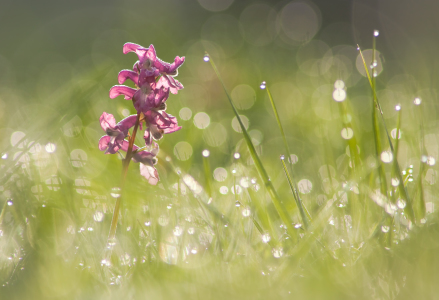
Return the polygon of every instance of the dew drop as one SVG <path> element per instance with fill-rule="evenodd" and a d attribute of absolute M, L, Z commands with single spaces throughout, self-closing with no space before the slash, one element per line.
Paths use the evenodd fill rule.
<path fill-rule="evenodd" d="M 274 248 L 272 249 L 272 253 L 275 258 L 279 258 L 283 256 L 283 249 L 280 247 L 276 248 Z"/>
<path fill-rule="evenodd" d="M 1 157 L 1 158 L 5 160 L 6 159 L 8 158 L 8 154 L 7 153 L 3 153 Z"/>
<path fill-rule="evenodd" d="M 334 84 L 334 88 L 337 89 L 344 89 L 345 85 L 344 81 L 342 80 L 336 80 Z"/>
<path fill-rule="evenodd" d="M 297 229 L 298 229 L 302 227 L 302 224 L 298 223 L 293 226 Z"/>
<path fill-rule="evenodd" d="M 7 202 L 8 206 L 12 206 L 13 205 L 13 201 L 12 200 L 8 200 Z"/>
<path fill-rule="evenodd" d="M 203 58 L 203 59 L 205 62 L 209 62 L 210 60 L 210 56 L 207 54 L 205 54 Z"/>
<path fill-rule="evenodd" d="M 401 109 L 401 105 L 399 104 L 398 104 L 395 106 L 395 110 L 398 111 L 402 110 Z"/>
<path fill-rule="evenodd" d="M 333 93 L 333 98 L 335 101 L 340 102 L 344 101 L 346 98 L 346 91 L 343 89 L 335 89 Z"/>
<path fill-rule="evenodd" d="M 193 235 L 195 231 L 193 227 L 189 227 L 191 228 L 188 228 L 187 232 L 189 233 L 187 234 Z"/>
<path fill-rule="evenodd" d="M 399 199 L 398 198 L 397 203 L 398 208 L 403 209 L 405 208 L 406 204 L 406 203 L 403 199 Z"/>
<path fill-rule="evenodd" d="M 427 164 L 431 166 L 435 165 L 435 158 L 431 156 L 428 156 L 426 162 Z"/>
<path fill-rule="evenodd" d="M 183 234 L 183 230 L 180 226 L 176 226 L 173 231 L 173 234 L 176 236 L 181 236 L 182 232 Z"/>
<path fill-rule="evenodd" d="M 422 101 L 421 98 L 418 97 L 414 99 L 414 104 L 416 105 L 420 105 Z"/>
<path fill-rule="evenodd" d="M 210 151 L 206 149 L 202 151 L 202 155 L 205 157 L 209 157 L 210 153 Z"/>
<path fill-rule="evenodd" d="M 144 225 L 148 227 L 149 225 L 150 227 L 151 223 L 150 221 L 146 221 L 145 223 L 144 221 Z"/>
<path fill-rule="evenodd" d="M 241 205 L 242 204 L 238 201 L 236 201 L 235 204 L 236 207 L 240 207 Z"/>
<path fill-rule="evenodd" d="M 379 36 L 379 31 L 378 30 L 374 30 L 374 35 L 375 37 Z"/>
<path fill-rule="evenodd" d="M 56 149 L 56 145 L 52 143 L 49 143 L 45 145 L 45 149 L 47 153 L 54 153 Z"/>
<path fill-rule="evenodd" d="M 119 187 L 115 187 L 111 189 L 111 191 L 110 195 L 114 198 L 119 198 L 121 195 L 121 189 Z"/>
<path fill-rule="evenodd" d="M 266 87 L 266 83 L 264 80 L 260 85 L 260 89 L 265 89 Z"/>
<path fill-rule="evenodd" d="M 245 217 L 249 217 L 251 213 L 250 209 L 248 208 L 244 208 L 242 211 L 242 215 Z"/>
<path fill-rule="evenodd" d="M 389 226 L 383 225 L 381 228 L 382 232 L 386 233 L 389 232 L 390 228 Z"/>
<path fill-rule="evenodd" d="M 354 134 L 354 133 L 352 129 L 353 128 L 348 127 L 341 129 L 341 134 L 342 138 L 347 140 L 352 138 Z"/>
<path fill-rule="evenodd" d="M 234 152 L 234 157 L 235 159 L 239 159 L 240 157 L 240 153 L 236 152 L 235 154 Z"/>
<path fill-rule="evenodd" d="M 232 172 L 234 174 L 236 174 L 237 170 L 236 172 L 236 169 L 233 169 Z"/>
<path fill-rule="evenodd" d="M 393 155 L 391 151 L 383 151 L 381 154 L 381 160 L 385 163 L 389 163 L 393 161 Z"/>
<path fill-rule="evenodd" d="M 264 233 L 261 237 L 262 238 L 262 242 L 264 243 L 268 243 L 271 239 L 270 235 L 268 233 Z"/>
<path fill-rule="evenodd" d="M 285 155 L 280 155 L 280 159 L 283 160 L 285 160 Z"/>
<path fill-rule="evenodd" d="M 103 221 L 104 215 L 104 213 L 100 211 L 97 211 L 93 216 L 94 221 L 99 222 Z"/>

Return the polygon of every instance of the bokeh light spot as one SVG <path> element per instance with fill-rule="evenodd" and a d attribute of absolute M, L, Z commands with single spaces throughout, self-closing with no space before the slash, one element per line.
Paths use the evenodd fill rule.
<path fill-rule="evenodd" d="M 303 2 L 297 2 L 293 1 L 295 2 L 291 2 L 284 7 L 280 15 L 282 28 L 284 33 L 291 39 L 297 42 L 305 42 L 311 40 L 318 31 L 320 26 L 319 14 L 309 5 Z"/>
<path fill-rule="evenodd" d="M 232 120 L 231 124 L 233 129 L 237 132 L 240 133 L 242 133 L 241 127 L 236 116 Z M 241 120 L 246 130 L 249 126 L 249 120 L 246 116 L 242 115 L 240 115 Z"/>
<path fill-rule="evenodd" d="M 237 86 L 232 90 L 231 95 L 232 98 L 237 108 L 242 110 L 246 110 L 252 107 L 255 101 L 256 95 L 254 89 L 250 87 L 251 86 L 244 84 L 242 84 Z"/>
<path fill-rule="evenodd" d="M 221 182 L 225 180 L 227 178 L 228 174 L 227 170 L 221 167 L 219 167 L 214 170 L 213 175 L 215 180 Z"/>
<path fill-rule="evenodd" d="M 192 112 L 190 108 L 184 107 L 180 110 L 179 115 L 182 120 L 189 120 L 192 116 Z"/>
<path fill-rule="evenodd" d="M 187 160 L 192 156 L 193 152 L 192 146 L 187 142 L 183 141 L 179 142 L 174 146 L 174 154 L 178 160 L 185 161 Z"/>
<path fill-rule="evenodd" d="M 216 12 L 223 11 L 230 7 L 234 0 L 198 0 L 199 4 L 205 9 L 209 11 Z"/>
<path fill-rule="evenodd" d="M 210 123 L 210 119 L 209 115 L 203 112 L 198 112 L 194 117 L 194 124 L 197 128 L 202 129 L 204 129 L 208 127 Z"/>
<path fill-rule="evenodd" d="M 311 192 L 312 188 L 312 184 L 310 180 L 306 179 L 303 179 L 298 182 L 298 186 L 299 192 L 303 194 L 307 194 Z"/>

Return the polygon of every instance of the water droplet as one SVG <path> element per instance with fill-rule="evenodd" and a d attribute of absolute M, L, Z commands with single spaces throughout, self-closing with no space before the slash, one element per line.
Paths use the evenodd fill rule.
<path fill-rule="evenodd" d="M 249 217 L 251 213 L 251 210 L 248 208 L 244 208 L 242 211 L 242 215 L 245 217 Z"/>
<path fill-rule="evenodd" d="M 203 59 L 205 62 L 209 62 L 210 60 L 210 56 L 207 54 L 205 54 L 203 58 Z"/>
<path fill-rule="evenodd" d="M 361 50 L 360 49 L 359 45 L 358 47 L 357 45 L 357 51 Z"/>
<path fill-rule="evenodd" d="M 337 89 L 344 89 L 345 85 L 344 81 L 342 80 L 336 80 L 334 84 L 334 88 Z"/>
<path fill-rule="evenodd" d="M 379 31 L 378 30 L 374 30 L 374 35 L 375 37 L 379 36 Z"/>
<path fill-rule="evenodd" d="M 373 77 L 377 77 L 378 75 L 378 74 L 377 70 L 374 70 L 373 73 Z"/>
<path fill-rule="evenodd" d="M 8 206 L 12 206 L 13 205 L 13 201 L 12 200 L 8 200 L 7 202 Z"/>
<path fill-rule="evenodd" d="M 45 145 L 45 149 L 47 153 L 54 153 L 56 149 L 56 145 L 52 143 L 49 143 Z"/>
<path fill-rule="evenodd" d="M 279 258 L 283 256 L 283 249 L 280 247 L 276 247 L 278 248 L 273 248 L 272 251 L 272 253 L 275 258 Z"/>
<path fill-rule="evenodd" d="M 236 169 L 233 169 L 232 172 L 234 174 L 236 174 Z"/>
<path fill-rule="evenodd" d="M 1 158 L 5 160 L 6 159 L 8 158 L 8 154 L 7 153 L 3 153 L 1 157 Z"/>
<path fill-rule="evenodd" d="M 421 158 L 421 162 L 426 163 L 427 161 L 427 156 L 426 155 L 422 155 Z"/>
<path fill-rule="evenodd" d="M 256 184 L 256 178 L 252 178 L 251 181 L 252 184 Z"/>
<path fill-rule="evenodd" d="M 353 137 L 354 133 L 352 129 L 353 128 L 347 127 L 345 128 L 343 128 L 341 132 L 341 135 L 343 139 L 351 139 Z"/>
<path fill-rule="evenodd" d="M 381 228 L 382 232 L 386 233 L 389 232 L 390 228 L 389 226 L 383 225 Z"/>
<path fill-rule="evenodd" d="M 298 223 L 293 226 L 297 229 L 298 229 L 302 227 L 302 224 Z"/>
<path fill-rule="evenodd" d="M 196 254 L 197 252 L 197 248 L 193 248 L 191 251 L 192 254 Z"/>
<path fill-rule="evenodd" d="M 98 211 L 93 215 L 93 219 L 97 222 L 99 222 L 103 221 L 104 215 L 104 213 L 100 211 Z"/>
<path fill-rule="evenodd" d="M 189 227 L 191 228 L 188 228 L 187 232 L 189 233 L 187 234 L 193 235 L 195 231 L 193 227 Z"/>
<path fill-rule="evenodd" d="M 435 158 L 431 156 L 428 156 L 427 159 L 426 163 L 431 166 L 435 165 Z"/>
<path fill-rule="evenodd" d="M 222 195 L 224 195 L 228 193 L 228 188 L 225 186 L 221 186 L 219 190 Z"/>
<path fill-rule="evenodd" d="M 396 187 L 398 186 L 400 182 L 398 178 L 392 178 L 391 181 L 392 186 Z"/>
<path fill-rule="evenodd" d="M 344 101 L 346 98 L 346 91 L 343 89 L 335 89 L 333 93 L 333 98 L 335 101 L 340 102 Z"/>
<path fill-rule="evenodd" d="M 403 199 L 399 199 L 398 198 L 397 203 L 398 208 L 403 209 L 405 208 L 406 204 L 406 203 Z"/>
<path fill-rule="evenodd" d="M 372 64 L 374 66 L 372 67 L 377 67 L 378 64 L 376 60 L 374 60 Z"/>
<path fill-rule="evenodd" d="M 168 204 L 167 207 L 167 209 L 172 209 L 172 204 Z"/>
<path fill-rule="evenodd" d="M 285 160 L 285 155 L 280 155 L 280 159 L 283 160 Z"/>
<path fill-rule="evenodd" d="M 242 204 L 238 201 L 236 201 L 235 204 L 236 207 L 240 207 L 241 205 Z"/>
<path fill-rule="evenodd" d="M 271 239 L 270 235 L 268 233 L 264 233 L 261 237 L 262 238 L 262 242 L 264 243 L 268 243 Z"/>
<path fill-rule="evenodd" d="M 145 223 L 144 221 L 144 225 L 148 227 L 149 225 L 150 227 L 151 223 L 150 221 L 146 221 Z"/>
<path fill-rule="evenodd" d="M 172 161 L 171 160 L 171 157 L 170 156 L 166 156 L 165 160 L 168 162 Z"/>
<path fill-rule="evenodd" d="M 121 189 L 119 187 L 115 187 L 111 189 L 111 191 L 110 195 L 115 198 L 119 198 L 121 195 Z"/>
<path fill-rule="evenodd" d="M 398 111 L 402 110 L 401 109 L 401 105 L 399 104 L 398 104 L 395 106 L 395 110 Z"/>
<path fill-rule="evenodd" d="M 182 232 L 183 234 L 183 230 L 180 226 L 176 226 L 173 231 L 173 234 L 176 236 L 181 236 Z"/>
<path fill-rule="evenodd" d="M 205 157 L 209 157 L 210 153 L 210 151 L 206 149 L 202 151 L 202 155 Z"/>
<path fill-rule="evenodd" d="M 393 161 L 393 155 L 391 151 L 383 151 L 381 154 L 381 160 L 385 163 L 389 163 Z"/>
<path fill-rule="evenodd" d="M 235 159 L 239 159 L 240 157 L 240 153 L 236 152 L 235 154 L 234 152 L 234 157 Z"/>
<path fill-rule="evenodd" d="M 414 104 L 416 105 L 420 105 L 422 101 L 421 98 L 418 97 L 414 99 Z"/>
<path fill-rule="evenodd" d="M 90 232 L 94 230 L 92 227 L 88 227 L 87 230 Z"/>
<path fill-rule="evenodd" d="M 267 88 L 266 87 L 266 82 L 264 81 L 260 84 L 260 88 L 263 89 Z"/>

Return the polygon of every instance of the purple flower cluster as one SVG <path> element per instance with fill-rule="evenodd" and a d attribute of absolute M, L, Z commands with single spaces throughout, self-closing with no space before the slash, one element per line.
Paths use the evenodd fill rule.
<path fill-rule="evenodd" d="M 138 114 L 129 116 L 116 124 L 114 116 L 105 112 L 101 115 L 100 120 L 101 127 L 107 133 L 99 140 L 99 149 L 108 154 L 113 154 L 121 150 L 129 153 L 129 141 L 125 139 L 129 134 L 129 129 L 138 125 L 142 129 L 145 123 L 144 137 L 146 149 L 141 151 L 138 146 L 132 144 L 132 161 L 140 163 L 140 172 L 151 184 L 156 185 L 159 179 L 157 171 L 154 167 L 157 161 L 156 156 L 159 150 L 158 145 L 152 140 L 160 140 L 164 134 L 171 133 L 181 129 L 175 117 L 165 112 L 166 108 L 166 102 L 170 93 L 175 94 L 184 86 L 174 78 L 178 73 L 178 69 L 184 62 L 184 57 L 176 57 L 173 63 L 164 62 L 157 57 L 153 44 L 147 48 L 131 43 L 126 43 L 123 47 L 123 53 L 135 52 L 139 60 L 135 62 L 132 70 L 123 70 L 119 72 L 118 79 L 119 84 L 123 84 L 128 79 L 135 83 L 135 88 L 122 85 L 115 85 L 109 91 L 110 98 L 115 98 L 122 94 L 126 100 L 131 100 Z"/>

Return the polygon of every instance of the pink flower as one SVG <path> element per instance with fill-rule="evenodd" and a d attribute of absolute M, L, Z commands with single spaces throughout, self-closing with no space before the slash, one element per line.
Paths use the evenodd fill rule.
<path fill-rule="evenodd" d="M 153 149 L 150 151 L 142 151 L 136 152 L 132 158 L 134 162 L 140 162 L 140 171 L 141 175 L 147 179 L 150 184 L 155 185 L 159 182 L 159 176 L 157 171 L 154 166 L 157 162 L 156 156 L 159 150 L 157 143 L 154 143 Z"/>
<path fill-rule="evenodd" d="M 103 112 L 100 118 L 100 122 L 102 129 L 107 133 L 99 141 L 99 149 L 102 151 L 106 150 L 105 154 L 113 154 L 123 147 L 124 140 L 128 133 L 128 130 L 135 125 L 137 115 L 132 115 L 122 120 L 117 124 L 113 115 Z"/>
<path fill-rule="evenodd" d="M 144 139 L 147 146 L 151 145 L 152 139 L 156 140 L 160 140 L 164 134 L 172 133 L 181 129 L 182 127 L 178 125 L 176 117 L 166 113 L 165 111 L 154 111 L 152 110 L 145 113 L 145 122 L 147 123 L 147 127 L 144 134 Z"/>
<path fill-rule="evenodd" d="M 182 89 L 183 85 L 174 78 L 178 73 L 178 68 L 185 62 L 185 57 L 176 56 L 173 63 L 168 63 L 163 61 L 157 57 L 155 49 L 151 44 L 149 48 L 145 48 L 139 45 L 132 43 L 126 43 L 123 48 L 123 53 L 125 54 L 130 52 L 134 52 L 138 55 L 139 61 L 134 64 L 133 69 L 134 71 L 139 72 L 142 70 L 148 70 L 149 74 L 156 77 L 160 74 L 165 78 L 166 82 L 163 82 L 165 88 L 169 88 L 170 92 L 177 95 L 178 90 Z"/>

